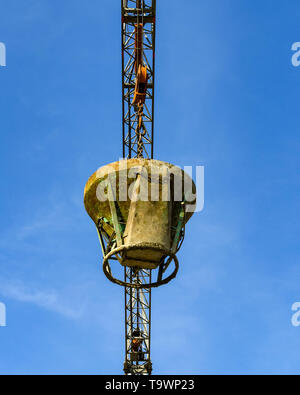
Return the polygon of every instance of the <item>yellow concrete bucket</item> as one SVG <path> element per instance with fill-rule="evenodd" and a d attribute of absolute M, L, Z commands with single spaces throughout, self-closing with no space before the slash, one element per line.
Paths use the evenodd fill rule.
<path fill-rule="evenodd" d="M 135 284 L 129 284 L 112 277 L 109 260 L 113 258 L 118 260 L 121 265 L 138 269 L 155 269 L 159 267 L 158 281 L 149 285 L 141 285 L 145 288 L 162 285 L 168 282 L 177 275 L 178 267 L 178 262 L 176 254 L 182 243 L 185 225 L 194 212 L 196 204 L 196 188 L 191 178 L 180 168 L 162 161 L 146 159 L 130 159 L 112 163 L 101 168 L 91 176 L 85 187 L 84 196 L 85 208 L 97 227 L 104 257 L 103 264 L 104 273 L 111 281 L 124 286 L 139 287 Z M 162 276 L 173 259 L 175 263 L 175 270 L 169 277 L 163 280 Z"/>

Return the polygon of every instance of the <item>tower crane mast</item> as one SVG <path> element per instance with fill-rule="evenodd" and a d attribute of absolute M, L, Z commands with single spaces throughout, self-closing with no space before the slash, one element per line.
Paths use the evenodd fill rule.
<path fill-rule="evenodd" d="M 196 188 L 190 176 L 178 167 L 166 162 L 153 159 L 154 123 L 155 51 L 156 0 L 121 0 L 122 52 L 122 127 L 123 159 L 100 167 L 87 181 L 84 191 L 84 204 L 87 212 L 96 226 L 103 255 L 102 268 L 107 279 L 125 289 L 125 354 L 124 371 L 126 375 L 150 375 L 152 370 L 150 341 L 151 337 L 151 289 L 168 283 L 177 276 L 179 268 L 179 262 L 176 255 L 184 240 L 186 224 L 192 216 L 196 206 Z M 114 274 L 118 267 L 124 269 Z M 129 184 L 127 178 L 133 180 Z"/>
<path fill-rule="evenodd" d="M 122 0 L 122 84 L 123 128 L 123 158 L 143 157 L 153 159 L 154 115 L 154 93 L 155 71 L 155 54 L 156 0 Z M 138 77 L 139 68 L 147 71 L 147 81 L 141 81 Z M 140 101 L 134 99 L 138 95 L 142 96 Z"/>
<path fill-rule="evenodd" d="M 156 0 L 122 0 L 122 90 L 123 148 L 123 157 L 128 159 L 135 158 L 142 158 L 153 159 L 154 125 L 154 94 L 155 72 L 155 32 Z M 144 375 L 151 374 L 152 366 L 150 355 L 151 309 L 151 288 L 141 288 L 125 287 L 125 352 L 124 373 L 131 375 Z M 151 269 L 140 269 L 124 266 L 124 283 L 151 284 Z"/>

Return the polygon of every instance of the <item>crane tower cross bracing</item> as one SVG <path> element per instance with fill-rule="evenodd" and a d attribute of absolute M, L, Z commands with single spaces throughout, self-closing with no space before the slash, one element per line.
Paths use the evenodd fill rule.
<path fill-rule="evenodd" d="M 154 93 L 155 71 L 155 30 L 156 0 L 122 0 L 122 82 L 123 124 L 123 158 L 129 158 L 140 157 L 153 158 L 154 116 Z M 140 65 L 146 67 L 147 71 L 147 77 L 145 99 L 140 112 L 138 106 L 134 101 L 137 73 Z M 142 123 L 139 122 L 139 114 L 142 114 Z"/>
<path fill-rule="evenodd" d="M 130 159 L 135 157 L 140 158 L 153 158 L 154 114 L 155 52 L 155 26 L 156 0 L 122 0 L 122 107 L 123 129 L 123 157 Z M 151 374 L 152 366 L 150 355 L 151 307 L 151 288 L 139 288 L 125 287 L 125 354 L 124 373 L 131 375 L 144 375 Z M 124 267 L 124 283 L 151 284 L 151 270 L 128 267 Z M 146 81 L 139 81 L 139 67 L 145 67 Z M 143 92 L 143 100 L 137 100 L 136 95 Z"/>

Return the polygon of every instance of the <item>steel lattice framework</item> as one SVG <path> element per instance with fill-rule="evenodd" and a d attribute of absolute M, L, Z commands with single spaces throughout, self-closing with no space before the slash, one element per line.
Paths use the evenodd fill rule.
<path fill-rule="evenodd" d="M 179 267 L 179 262 L 176 255 L 182 244 L 185 233 L 185 225 L 193 213 L 186 209 L 186 196 L 195 194 L 195 186 L 191 179 L 191 191 L 186 191 L 185 173 L 177 167 L 165 162 L 153 160 L 155 61 L 155 50 L 156 0 L 121 0 L 122 18 L 122 74 L 123 158 L 127 159 L 104 166 L 91 176 L 85 186 L 84 195 L 84 203 L 87 212 L 97 227 L 103 258 L 102 266 L 105 276 L 112 282 L 125 288 L 125 354 L 124 371 L 126 375 L 150 375 L 152 370 L 150 342 L 151 332 L 151 289 L 166 284 L 176 277 Z M 151 202 L 147 191 L 147 200 L 139 196 L 145 182 L 147 187 L 151 186 Z M 130 170 L 135 170 L 135 179 L 129 187 L 127 180 Z M 153 198 L 152 186 L 158 193 Z M 182 195 L 178 199 L 178 187 Z M 127 195 L 124 201 L 123 191 Z M 146 172 L 150 170 L 151 176 Z M 192 208 L 196 198 L 191 204 Z"/>
<path fill-rule="evenodd" d="M 155 30 L 156 0 L 122 0 L 122 96 L 123 140 L 123 158 L 129 158 L 140 157 L 153 158 L 154 127 L 154 93 L 155 71 Z M 151 309 L 151 289 L 125 287 L 125 347 L 126 353 L 124 367 L 125 374 L 140 375 L 151 374 L 152 370 L 150 355 Z M 137 65 L 138 61 L 146 66 L 148 79 L 147 84 L 145 101 L 142 110 L 133 104 L 137 74 Z M 124 279 L 125 283 L 147 284 L 151 283 L 151 270 L 140 270 L 124 267 Z M 136 30 L 142 25 L 141 34 Z M 142 119 L 139 123 L 139 114 Z"/>
<path fill-rule="evenodd" d="M 142 375 L 152 374 L 152 365 L 150 357 L 150 341 L 151 319 L 151 289 L 141 289 L 129 287 L 125 287 L 125 326 L 126 336 L 125 340 L 126 358 L 124 365 L 125 374 Z M 144 284 L 149 284 L 151 281 L 151 270 L 135 270 L 131 268 L 125 268 L 125 280 L 130 280 L 131 283 Z M 138 349 L 133 349 L 133 341 L 134 337 L 139 342 Z"/>
<path fill-rule="evenodd" d="M 156 0 L 122 0 L 122 82 L 123 124 L 123 158 L 129 158 L 140 157 L 153 158 L 154 124 L 154 92 L 155 70 L 155 30 Z M 137 130 L 138 118 L 138 114 L 137 107 L 133 104 L 136 76 L 136 49 L 141 49 L 142 55 L 142 61 L 147 66 L 148 81 L 143 114 L 143 122 L 144 126 L 143 130 Z M 138 43 L 136 37 L 136 26 L 143 25 L 143 30 Z"/>

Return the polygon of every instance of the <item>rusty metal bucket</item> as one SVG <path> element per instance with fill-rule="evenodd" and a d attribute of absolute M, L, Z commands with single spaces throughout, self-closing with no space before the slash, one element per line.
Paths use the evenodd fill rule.
<path fill-rule="evenodd" d="M 184 197 L 184 177 L 190 177 L 179 168 L 163 161 L 144 159 L 131 159 L 113 163 L 103 167 L 93 174 L 86 185 L 84 195 L 84 202 L 87 211 L 95 223 L 99 232 L 100 241 L 102 246 L 105 263 L 114 256 L 122 266 L 144 269 L 154 269 L 158 267 L 166 256 L 174 257 L 182 236 L 182 230 L 193 213 L 193 210 L 186 211 Z M 190 179 L 193 191 L 195 193 L 195 186 Z M 110 269 L 107 268 L 107 275 L 110 275 Z M 195 206 L 196 200 L 189 205 Z"/>

